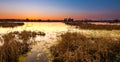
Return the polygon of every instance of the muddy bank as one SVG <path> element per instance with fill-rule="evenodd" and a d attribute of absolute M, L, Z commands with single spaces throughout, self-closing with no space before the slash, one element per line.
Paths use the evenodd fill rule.
<path fill-rule="evenodd" d="M 9 28 L 7 27 L 12 27 L 23 26 L 25 24 L 23 23 L 13 23 L 11 22 L 7 23 L 3 22 L 5 23 L 0 23 L 0 27 Z"/>
<path fill-rule="evenodd" d="M 89 23 L 77 22 L 65 22 L 65 24 L 70 25 L 77 26 L 77 28 L 83 29 L 96 30 L 120 30 L 120 25 L 116 24 L 106 24 L 96 23 L 98 24 L 93 23 Z"/>

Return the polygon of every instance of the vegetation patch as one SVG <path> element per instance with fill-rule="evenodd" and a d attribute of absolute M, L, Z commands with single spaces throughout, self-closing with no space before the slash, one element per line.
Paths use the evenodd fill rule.
<path fill-rule="evenodd" d="M 13 23 L 15 22 L 11 23 L 10 22 L 8 23 L 2 23 L 4 22 L 0 23 L 0 27 L 7 27 L 5 28 L 9 27 L 13 27 L 22 26 L 25 24 L 23 23 Z"/>
<path fill-rule="evenodd" d="M 61 35 L 61 39 L 58 40 L 58 44 L 55 45 L 51 47 L 51 52 L 54 57 L 53 62 L 120 62 L 120 41 L 119 41 L 120 39 L 116 40 L 109 39 L 103 38 L 88 38 L 85 36 L 79 33 L 72 33 L 68 32 L 66 33 Z"/>
<path fill-rule="evenodd" d="M 17 31 L 13 32 L 12 32 L 2 35 L 3 41 L 0 41 L 5 43 L 1 46 L 0 47 L 0 62 L 17 62 L 22 61 L 18 59 L 23 59 L 23 56 L 21 56 L 27 53 L 27 52 L 31 50 L 30 44 L 31 46 L 32 42 L 30 42 L 30 39 L 33 38 L 37 37 L 35 36 L 37 35 L 42 35 L 43 36 L 46 34 L 44 32 L 44 35 L 43 34 L 42 32 L 38 32 L 38 34 L 37 32 L 25 31 L 20 32 Z"/>
<path fill-rule="evenodd" d="M 97 25 L 83 22 L 65 22 L 65 24 L 77 26 L 78 28 L 83 29 L 96 30 L 120 30 L 120 25 Z"/>

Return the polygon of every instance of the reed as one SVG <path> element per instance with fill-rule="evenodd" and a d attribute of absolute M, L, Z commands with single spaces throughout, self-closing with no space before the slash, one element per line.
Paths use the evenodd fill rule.
<path fill-rule="evenodd" d="M 53 62 L 119 62 L 120 60 L 120 41 L 119 41 L 120 39 L 116 40 L 114 40 L 103 38 L 88 38 L 83 35 L 79 33 L 72 33 L 68 32 L 66 33 L 61 35 L 61 39 L 58 40 L 58 44 L 55 45 L 51 47 L 51 52 L 54 57 Z"/>
<path fill-rule="evenodd" d="M 36 36 L 36 35 L 43 35 L 43 34 L 44 33 L 41 32 L 36 33 L 38 32 L 24 31 L 20 32 L 16 31 L 14 32 L 12 32 L 2 35 L 3 40 L 4 44 L 1 46 L 0 47 L 0 62 L 19 62 L 18 58 L 20 58 L 18 57 L 27 53 L 27 52 L 31 50 L 30 44 L 31 46 L 30 38 L 35 38 Z M 42 34 L 39 34 L 41 33 L 42 33 Z M 44 34 L 45 35 L 45 32 Z"/>
<path fill-rule="evenodd" d="M 9 27 L 13 27 L 22 26 L 25 24 L 23 23 L 17 23 L 11 22 L 7 23 L 3 22 L 1 24 L 0 22 L 0 27 L 5 27 L 3 28 L 7 27 L 5 28 Z"/>
<path fill-rule="evenodd" d="M 81 22 L 65 22 L 65 24 L 69 25 L 73 25 L 79 27 L 77 28 L 83 29 L 96 30 L 120 30 L 120 25 L 98 25 L 87 23 L 83 22 L 85 23 Z"/>

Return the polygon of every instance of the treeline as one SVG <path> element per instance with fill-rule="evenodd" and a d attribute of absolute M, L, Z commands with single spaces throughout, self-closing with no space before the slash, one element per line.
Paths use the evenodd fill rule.
<path fill-rule="evenodd" d="M 120 20 L 119 19 L 116 19 L 112 20 L 76 20 L 76 22 L 97 22 L 110 23 L 120 23 Z"/>
<path fill-rule="evenodd" d="M 0 22 L 41 22 L 41 20 L 35 20 L 23 19 L 0 19 Z"/>
<path fill-rule="evenodd" d="M 64 20 L 48 20 L 50 19 L 46 20 L 40 20 L 42 19 L 35 20 L 23 19 L 0 19 L 0 22 L 62 22 Z"/>
<path fill-rule="evenodd" d="M 109 20 L 92 20 L 88 19 L 82 20 L 75 20 L 72 18 L 66 18 L 63 20 L 52 20 L 48 19 L 48 20 L 34 19 L 35 20 L 27 19 L 0 19 L 0 22 L 104 22 L 107 23 L 105 22 L 110 23 L 116 23 L 120 22 L 120 20 L 119 19 Z"/>

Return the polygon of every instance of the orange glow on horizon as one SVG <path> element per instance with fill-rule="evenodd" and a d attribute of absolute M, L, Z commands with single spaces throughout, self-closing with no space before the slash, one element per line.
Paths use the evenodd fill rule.
<path fill-rule="evenodd" d="M 49 14 L 48 16 L 46 15 L 46 16 L 43 15 L 43 16 L 41 15 L 36 16 L 36 15 L 32 15 L 32 16 L 31 15 L 12 15 L 12 16 L 11 15 L 0 15 L 0 19 L 26 19 L 27 17 L 28 19 L 42 19 L 42 20 L 47 20 L 50 19 L 50 20 L 63 20 L 64 18 L 70 18 L 68 16 L 60 16 L 59 14 L 58 16 L 50 16 Z M 78 18 L 78 17 L 73 17 L 73 18 Z M 81 18 L 79 17 L 79 18 Z M 72 17 L 71 18 L 72 18 Z"/>

